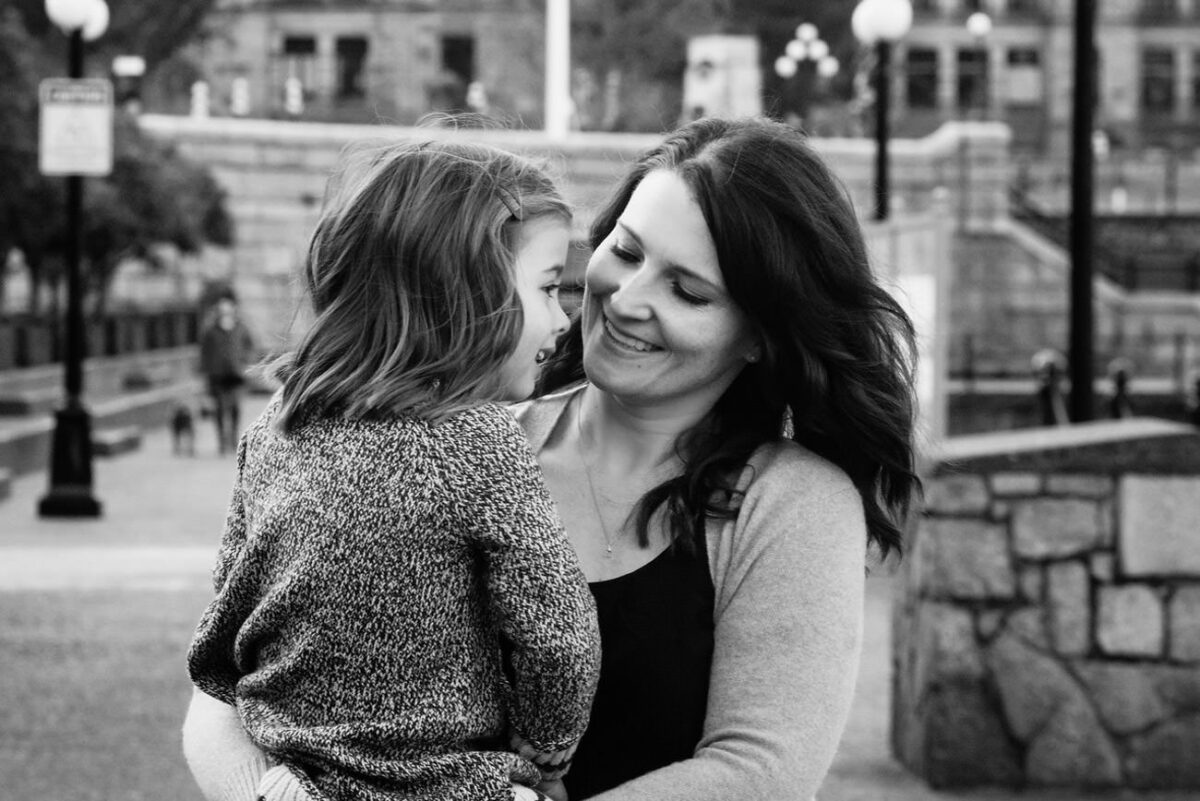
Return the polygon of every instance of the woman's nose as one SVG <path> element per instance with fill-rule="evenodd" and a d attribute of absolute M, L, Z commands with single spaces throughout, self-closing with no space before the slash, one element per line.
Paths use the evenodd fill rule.
<path fill-rule="evenodd" d="M 635 319 L 647 319 L 651 314 L 651 286 L 645 268 L 627 270 L 615 284 L 609 295 L 609 308 L 615 315 Z"/>

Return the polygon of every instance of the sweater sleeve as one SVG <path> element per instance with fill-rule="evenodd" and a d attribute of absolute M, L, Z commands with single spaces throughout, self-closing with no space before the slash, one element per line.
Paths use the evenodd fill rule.
<path fill-rule="evenodd" d="M 237 474 L 231 496 L 224 529 L 213 572 L 214 597 L 202 615 L 192 639 L 187 656 L 189 673 L 194 684 L 206 693 L 228 704 L 234 704 L 236 684 L 242 673 L 235 660 L 235 641 L 248 610 L 249 598 L 230 585 L 230 577 L 243 551 L 246 540 L 246 523 L 245 502 L 242 480 L 247 441 L 245 435 L 239 444 L 237 455 Z"/>
<path fill-rule="evenodd" d="M 713 659 L 704 734 L 693 757 L 652 772 L 595 797 L 594 801 L 714 801 L 734 798 L 804 801 L 813 797 L 828 771 L 849 714 L 861 649 L 866 552 L 866 529 L 860 495 L 846 476 L 831 465 L 797 448 L 779 447 L 758 464 L 737 519 L 726 523 L 709 547 L 717 592 Z"/>
<path fill-rule="evenodd" d="M 495 620 L 511 645 L 514 692 L 509 716 L 515 740 L 544 756 L 532 758 L 541 766 L 556 763 L 570 754 L 586 728 L 599 669 L 599 636 L 593 598 L 561 525 L 534 456 L 517 422 L 500 407 L 488 406 L 471 415 L 447 442 L 446 481 L 455 500 L 457 522 L 478 547 Z"/>

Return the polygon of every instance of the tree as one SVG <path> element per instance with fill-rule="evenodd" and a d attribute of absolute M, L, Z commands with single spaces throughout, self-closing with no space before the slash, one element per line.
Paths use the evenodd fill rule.
<path fill-rule="evenodd" d="M 687 39 L 695 35 L 721 32 L 727 28 L 730 11 L 729 0 L 591 0 L 580 4 L 573 35 L 574 56 L 582 71 L 585 87 L 582 112 L 592 118 L 591 127 L 613 130 L 637 130 L 660 131 L 673 126 L 678 120 L 682 100 L 680 82 L 686 66 Z M 644 101 L 639 107 L 634 104 L 639 97 Z"/>
<path fill-rule="evenodd" d="M 90 267 L 89 276 L 97 311 L 102 312 L 106 306 L 108 285 L 118 266 L 127 258 L 137 258 L 161 267 L 158 245 L 169 244 L 184 253 L 195 253 L 205 244 L 232 245 L 234 231 L 232 221 L 225 208 L 225 193 L 207 171 L 180 157 L 172 147 L 145 136 L 130 117 L 124 115 L 118 121 L 113 173 L 89 193 L 84 236 L 84 251 Z"/>
<path fill-rule="evenodd" d="M 216 7 L 217 0 L 173 0 L 168 4 L 155 0 L 109 0 L 110 22 L 104 36 L 91 46 L 91 60 L 97 65 L 107 65 L 114 54 L 138 54 L 146 60 L 148 72 L 167 62 L 204 32 L 204 23 L 210 11 Z M 56 29 L 46 16 L 43 0 L 7 0 L 6 4 L 17 11 L 30 35 L 60 63 L 65 63 L 66 38 Z"/>
<path fill-rule="evenodd" d="M 746 34 L 755 36 L 760 44 L 760 68 L 765 77 L 764 92 L 768 113 L 779 114 L 789 102 L 787 85 L 774 74 L 773 63 L 801 21 L 818 25 L 822 36 L 844 65 L 851 62 L 857 47 L 848 27 L 854 3 L 798 2 L 794 0 L 576 0 L 572 51 L 577 64 L 576 87 L 589 127 L 611 130 L 662 130 L 676 124 L 681 110 L 680 81 L 686 67 L 687 40 L 693 36 L 705 34 Z M 834 82 L 834 94 L 848 95 L 852 71 L 845 69 Z"/>
<path fill-rule="evenodd" d="M 38 169 L 38 129 L 37 84 L 44 67 L 44 55 L 40 52 L 15 9 L 7 7 L 0 12 L 0 175 L 4 175 L 5 191 L 0 194 L 0 264 L 14 247 L 24 252 L 32 283 L 36 286 L 42 279 L 46 253 L 54 248 L 55 228 L 63 225 L 63 193 L 59 184 L 41 175 Z M 3 275 L 0 271 L 0 301 L 4 299 Z M 37 292 L 31 293 L 31 304 L 36 304 Z"/>
<path fill-rule="evenodd" d="M 99 296 L 97 306 L 103 309 L 105 291 L 115 268 L 125 257 L 138 256 L 156 264 L 156 244 L 169 243 L 184 252 L 194 252 L 204 243 L 231 244 L 234 230 L 224 205 L 224 195 L 210 175 L 169 148 L 144 136 L 133 119 L 118 112 L 115 134 L 114 171 L 109 177 L 87 180 L 84 245 L 88 283 Z M 42 78 L 62 73 L 66 38 L 47 21 L 41 0 L 15 0 L 0 12 L 0 169 L 5 177 L 5 191 L 0 194 L 0 256 L 17 247 L 24 254 L 33 287 L 30 310 L 37 313 L 38 287 L 59 277 L 65 241 L 65 213 L 62 180 L 40 175 L 37 157 L 37 84 Z M 200 30 L 203 16 L 215 0 L 182 0 L 172 3 L 171 14 L 163 14 L 160 4 L 146 0 L 113 2 L 111 30 L 102 40 L 103 46 L 90 54 L 89 64 L 107 64 L 105 54 L 142 51 L 149 64 L 168 64 L 172 55 Z"/>

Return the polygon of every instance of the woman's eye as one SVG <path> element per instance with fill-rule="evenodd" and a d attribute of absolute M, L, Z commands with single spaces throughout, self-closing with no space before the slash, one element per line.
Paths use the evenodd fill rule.
<path fill-rule="evenodd" d="M 625 248 L 619 244 L 615 243 L 611 247 L 611 252 L 619 259 L 626 262 L 635 262 L 639 260 L 639 255 Z"/>
<path fill-rule="evenodd" d="M 543 291 L 547 293 L 551 297 L 556 297 L 561 287 L 561 282 L 555 282 L 557 283 L 550 284 L 543 287 Z"/>
<path fill-rule="evenodd" d="M 694 306 L 702 306 L 710 304 L 710 300 L 707 298 L 689 291 L 678 281 L 672 281 L 672 289 L 674 294 L 682 300 Z"/>

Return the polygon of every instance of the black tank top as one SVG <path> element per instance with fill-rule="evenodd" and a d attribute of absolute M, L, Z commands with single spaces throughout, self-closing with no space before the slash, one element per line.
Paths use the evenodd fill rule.
<path fill-rule="evenodd" d="M 564 779 L 571 801 L 580 801 L 658 768 L 691 757 L 702 735 L 713 647 L 714 589 L 702 536 L 693 555 L 671 547 L 640 569 L 613 579 L 589 584 L 596 601 L 602 648 L 601 672 L 589 725 Z"/>

